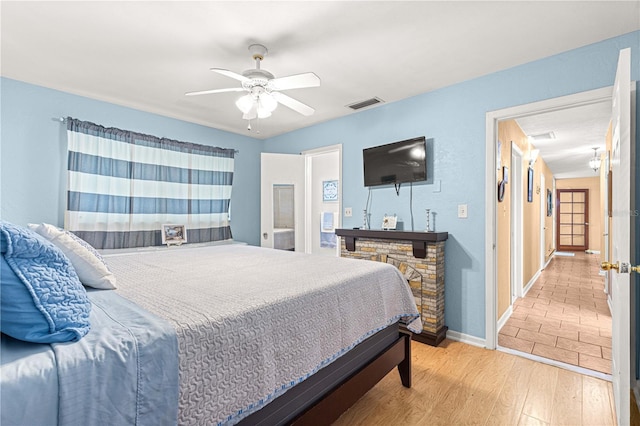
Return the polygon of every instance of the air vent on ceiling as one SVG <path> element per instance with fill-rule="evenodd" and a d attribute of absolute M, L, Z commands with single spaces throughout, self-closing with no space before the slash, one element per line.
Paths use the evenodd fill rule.
<path fill-rule="evenodd" d="M 553 131 L 549 131 L 551 132 L 542 133 L 542 134 L 531 135 L 530 138 L 534 140 L 548 140 L 555 139 L 556 137 Z"/>
<path fill-rule="evenodd" d="M 383 100 L 377 97 L 373 97 L 373 98 L 347 105 L 347 107 L 353 110 L 358 110 L 364 108 L 384 102 Z"/>

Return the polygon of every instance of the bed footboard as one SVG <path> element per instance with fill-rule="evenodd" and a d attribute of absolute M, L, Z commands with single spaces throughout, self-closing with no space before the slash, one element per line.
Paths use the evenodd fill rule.
<path fill-rule="evenodd" d="M 329 425 L 337 419 L 393 369 L 397 366 L 403 386 L 411 388 L 411 352 L 410 347 L 411 335 L 400 331 L 399 339 L 370 363 L 327 395 L 320 401 L 299 417 L 294 420 L 292 424 L 301 426 L 306 425 L 314 426 L 321 425 Z"/>
<path fill-rule="evenodd" d="M 402 384 L 406 387 L 411 387 L 411 355 L 410 351 L 411 335 L 395 324 L 371 337 L 334 362 L 261 409 L 241 421 L 240 425 L 286 425 L 290 424 L 303 425 L 329 425 L 334 421 L 386 375 L 397 366 Z"/>

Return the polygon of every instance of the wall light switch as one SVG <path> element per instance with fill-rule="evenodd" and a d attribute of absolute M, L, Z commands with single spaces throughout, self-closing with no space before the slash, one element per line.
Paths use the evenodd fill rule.
<path fill-rule="evenodd" d="M 458 218 L 467 218 L 468 216 L 467 204 L 459 204 L 458 207 Z"/>
<path fill-rule="evenodd" d="M 345 218 L 346 217 L 352 217 L 352 208 L 350 207 L 346 207 L 344 211 Z"/>

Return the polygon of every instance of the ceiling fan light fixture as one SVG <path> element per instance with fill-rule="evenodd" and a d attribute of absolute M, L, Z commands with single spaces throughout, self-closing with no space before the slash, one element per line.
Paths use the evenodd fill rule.
<path fill-rule="evenodd" d="M 269 111 L 261 108 L 258 108 L 257 113 L 257 117 L 260 119 L 262 119 L 270 117 L 273 114 Z"/>
<path fill-rule="evenodd" d="M 259 95 L 258 100 L 258 111 L 263 110 L 270 112 L 273 112 L 277 107 L 278 103 L 276 99 L 269 93 L 266 92 Z"/>
<path fill-rule="evenodd" d="M 251 44 L 249 49 L 255 62 L 255 69 L 246 70 L 241 74 L 222 68 L 210 68 L 214 72 L 241 82 L 241 87 L 232 87 L 221 89 L 215 89 L 185 93 L 190 96 L 229 92 L 244 91 L 249 92 L 235 101 L 235 105 L 242 113 L 242 118 L 249 121 L 258 118 L 269 118 L 280 102 L 288 108 L 305 116 L 312 115 L 316 111 L 309 106 L 280 92 L 285 90 L 316 87 L 320 86 L 320 78 L 312 72 L 298 74 L 277 78 L 268 71 L 261 69 L 261 62 L 267 53 L 266 47 L 259 44 Z"/>
<path fill-rule="evenodd" d="M 252 95 L 248 94 L 241 97 L 236 101 L 236 105 L 240 111 L 246 114 L 250 112 L 253 106 L 255 101 Z"/>

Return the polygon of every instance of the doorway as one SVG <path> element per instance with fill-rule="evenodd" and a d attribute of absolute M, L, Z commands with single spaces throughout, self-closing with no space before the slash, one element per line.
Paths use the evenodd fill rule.
<path fill-rule="evenodd" d="M 340 227 L 341 221 L 342 175 L 342 145 L 334 145 L 303 152 L 299 154 L 261 153 L 261 246 L 265 247 L 304 252 L 313 254 L 333 256 L 339 253 L 335 236 L 335 229 Z"/>
<path fill-rule="evenodd" d="M 617 258 L 619 263 L 607 263 L 607 268 L 620 267 L 611 280 L 612 298 L 612 384 L 618 424 L 628 424 L 630 411 L 630 382 L 636 378 L 636 347 L 636 324 L 632 316 L 636 311 L 636 295 L 626 268 L 619 266 L 636 257 L 631 244 L 635 244 L 634 220 L 626 213 L 636 205 L 632 203 L 633 192 L 629 190 L 635 181 L 635 154 L 634 125 L 636 114 L 635 84 L 630 77 L 630 48 L 620 50 L 614 86 L 490 112 L 486 113 L 486 158 L 485 204 L 486 212 L 485 245 L 486 335 L 486 348 L 496 349 L 497 331 L 497 246 L 495 188 L 497 177 L 495 166 L 498 122 L 505 119 L 529 116 L 547 111 L 561 111 L 581 105 L 596 105 L 610 101 L 613 106 L 610 117 L 613 127 L 611 170 L 614 179 L 620 183 L 608 188 L 612 191 L 613 231 L 611 257 L 607 262 L 615 262 Z"/>
<path fill-rule="evenodd" d="M 540 279 L 540 274 L 543 273 L 543 268 L 547 263 L 542 261 L 548 256 L 552 248 L 554 223 L 547 215 L 548 210 L 547 193 L 553 194 L 551 185 L 555 186 L 555 182 L 548 175 L 545 182 L 540 177 L 536 178 L 535 193 L 540 195 L 532 198 L 534 205 L 527 203 L 526 206 L 529 210 L 535 206 L 536 215 L 540 215 L 540 219 L 533 217 L 526 220 L 534 220 L 534 223 L 523 224 L 523 228 L 529 229 L 532 225 L 540 231 L 540 239 L 534 241 L 535 247 L 529 247 L 529 254 L 524 257 L 525 269 L 528 269 L 523 280 L 525 285 L 524 294 L 528 289 L 532 295 L 539 296 L 547 300 L 537 300 L 539 306 L 534 306 L 534 301 L 528 300 L 524 302 L 516 308 L 522 315 L 522 311 L 530 310 L 527 313 L 533 316 L 535 320 L 539 320 L 537 327 L 545 326 L 545 332 L 550 332 L 549 327 L 553 327 L 560 328 L 560 319 L 556 323 L 557 318 L 552 317 L 559 312 L 553 312 L 557 307 L 545 310 L 541 303 L 556 299 L 554 302 L 564 303 L 565 299 L 572 299 L 565 294 L 560 301 L 560 296 L 548 288 L 541 288 L 543 283 Z M 549 112 L 553 112 L 570 108 L 598 103 L 611 102 L 610 91 L 606 90 L 598 90 L 585 94 L 581 94 L 520 107 L 516 107 L 492 116 L 487 113 L 488 121 L 487 125 L 489 131 L 493 125 L 495 127 L 491 137 L 495 137 L 498 133 L 497 129 L 500 122 L 504 120 L 518 119 L 524 117 L 528 117 Z M 496 299 L 498 289 L 496 284 L 488 289 L 487 301 L 490 303 L 488 313 L 491 319 L 487 318 L 487 328 L 492 330 L 492 332 L 487 331 L 487 347 L 494 348 L 498 346 L 497 337 L 497 318 L 502 312 L 504 305 L 498 311 L 498 303 L 505 303 Z M 573 349 L 565 347 L 570 344 L 576 347 L 583 346 L 580 341 L 578 331 L 574 330 L 576 332 L 574 337 L 573 342 L 568 342 L 567 337 L 559 336 L 551 337 L 550 341 L 542 342 L 536 342 L 540 348 L 545 348 L 545 345 L 554 349 Z M 576 269 L 595 270 L 591 271 L 592 276 L 580 278 L 586 281 L 593 279 L 600 280 L 598 264 L 598 259 L 594 262 L 588 262 L 595 257 L 580 259 L 584 264 L 575 267 Z M 491 263 L 487 265 L 488 271 L 487 281 L 492 283 L 497 283 L 496 277 L 497 261 L 497 251 L 496 246 L 487 251 L 491 253 Z M 559 276 L 564 269 L 569 270 L 575 269 L 566 265 L 568 261 L 577 259 L 562 259 L 563 266 L 559 268 L 553 268 L 542 278 L 549 280 L 556 280 L 555 284 L 560 284 L 557 280 L 563 278 Z M 592 292 L 592 299 L 588 302 L 593 302 L 594 308 L 593 316 L 598 315 L 595 311 L 596 307 L 601 309 L 606 303 L 606 297 L 601 290 L 593 289 L 584 289 Z M 524 324 L 526 317 L 516 318 L 522 321 L 520 329 L 525 336 L 531 341 L 543 337 L 540 328 L 533 330 L 526 329 L 531 324 Z M 495 195 L 491 193 L 491 200 L 487 199 L 487 205 L 495 209 L 499 208 L 501 213 L 504 206 L 495 203 Z M 520 143 L 524 153 L 524 162 L 531 161 L 528 154 L 532 150 L 530 145 L 527 149 L 525 140 L 525 144 Z M 609 348 L 612 344 L 608 344 L 603 351 L 602 346 L 598 348 L 590 347 L 591 350 L 598 350 L 599 354 L 609 357 Z M 517 252 L 512 248 L 510 255 L 514 263 L 509 262 L 506 264 L 512 264 L 517 267 Z M 557 291 L 575 291 L 574 295 L 577 295 L 576 300 L 580 301 L 579 289 L 560 290 L 558 287 Z M 595 337 L 600 337 L 598 327 L 588 330 L 584 329 L 583 331 L 592 331 Z M 511 230 L 512 235 L 517 233 L 518 224 L 514 221 Z M 604 334 L 610 334 L 610 319 L 606 324 Z M 497 226 L 497 210 L 493 211 L 494 216 L 493 227 Z M 579 365 L 577 352 L 573 355 L 574 361 L 572 364 Z M 511 175 L 513 179 L 516 172 L 514 162 L 509 166 L 513 169 Z M 531 272 L 532 268 L 537 271 L 537 275 L 528 282 L 529 277 L 533 275 Z M 542 171 L 536 168 L 535 176 L 540 176 L 542 175 Z M 559 214 L 557 210 L 557 206 L 553 206 L 553 212 L 556 217 Z M 566 346 L 561 348 L 556 348 L 556 342 L 562 340 L 561 346 Z M 488 153 L 487 160 L 491 154 L 491 160 L 495 159 L 495 150 L 493 154 Z M 610 360 L 600 357 L 605 364 L 610 364 Z M 515 333 L 519 331 L 515 327 L 508 331 Z M 575 279 L 579 278 L 578 274 L 574 272 L 574 276 L 569 278 Z M 512 194 L 519 189 L 520 185 L 516 188 L 512 188 Z M 488 237 L 488 241 L 495 241 L 494 236 Z M 601 298 L 596 301 L 595 296 L 597 292 Z M 543 357 L 542 351 L 538 351 L 539 357 Z M 504 268 L 504 258 L 501 257 L 503 264 L 500 269 Z M 604 140 L 605 130 L 600 137 Z M 512 270 L 512 275 L 517 274 L 516 270 Z M 546 230 L 546 240 L 542 235 Z M 511 288 L 511 294 L 513 295 L 515 289 Z M 545 218 L 547 220 L 546 229 L 544 222 Z M 524 242 L 525 246 L 532 243 Z M 527 189 L 524 185 L 523 192 Z M 577 324 L 579 329 L 580 319 Z M 518 156 L 512 152 L 512 150 L 511 155 Z M 510 203 L 514 205 L 514 199 Z M 541 309 L 537 313 L 535 309 Z M 583 294 L 582 297 L 588 297 Z M 589 263 L 589 267 L 585 266 Z M 525 306 L 528 302 L 529 306 Z"/>
<path fill-rule="evenodd" d="M 508 108 L 490 112 L 486 114 L 486 154 L 485 158 L 486 168 L 489 172 L 485 174 L 485 202 L 487 222 L 485 229 L 485 267 L 486 297 L 485 346 L 490 349 L 495 349 L 497 344 L 497 274 L 498 266 L 496 250 L 496 219 L 497 207 L 495 201 L 495 184 L 497 177 L 495 165 L 496 159 L 496 146 L 498 122 L 510 119 L 529 116 L 545 112 L 561 110 L 577 106 L 599 104 L 605 102 L 611 102 L 612 88 L 607 87 L 599 89 Z"/>

